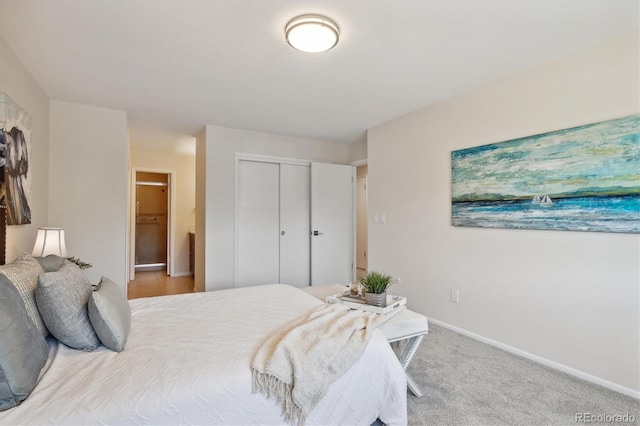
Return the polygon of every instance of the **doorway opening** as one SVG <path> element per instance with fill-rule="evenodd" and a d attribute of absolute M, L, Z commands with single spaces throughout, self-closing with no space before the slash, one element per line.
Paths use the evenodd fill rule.
<path fill-rule="evenodd" d="M 368 271 L 368 219 L 367 204 L 368 168 L 367 164 L 362 164 L 357 166 L 356 171 L 356 278 L 367 275 Z"/>
<path fill-rule="evenodd" d="M 170 276 L 173 269 L 172 259 L 173 245 L 173 190 L 174 172 L 164 170 L 139 169 L 133 168 L 132 173 L 132 228 L 130 245 L 131 249 L 130 270 L 130 280 L 135 279 L 135 272 L 158 271 Z"/>
<path fill-rule="evenodd" d="M 164 173 L 136 172 L 136 210 L 135 233 L 136 237 L 135 246 L 135 272 L 167 270 L 168 252 L 169 186 L 169 175 Z"/>

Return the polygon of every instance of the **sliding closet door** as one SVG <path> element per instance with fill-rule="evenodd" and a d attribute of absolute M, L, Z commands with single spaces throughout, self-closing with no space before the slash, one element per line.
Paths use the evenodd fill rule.
<path fill-rule="evenodd" d="M 281 164 L 280 169 L 280 283 L 294 285 L 299 287 L 308 286 L 310 281 L 310 167 L 297 165 Z"/>
<path fill-rule="evenodd" d="M 237 215 L 238 225 L 237 243 L 238 267 L 237 286 L 240 287 L 279 282 L 280 266 L 279 244 L 280 236 L 280 185 L 280 164 L 251 161 L 238 161 L 238 210 Z"/>

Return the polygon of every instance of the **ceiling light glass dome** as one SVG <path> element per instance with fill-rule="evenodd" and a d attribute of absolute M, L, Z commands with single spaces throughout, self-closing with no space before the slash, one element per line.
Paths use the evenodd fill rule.
<path fill-rule="evenodd" d="M 301 51 L 313 53 L 323 52 L 331 49 L 338 43 L 339 37 L 339 30 L 337 24 L 328 18 L 318 15 L 302 15 L 291 20 L 285 27 L 285 34 L 288 44 L 294 48 Z"/>

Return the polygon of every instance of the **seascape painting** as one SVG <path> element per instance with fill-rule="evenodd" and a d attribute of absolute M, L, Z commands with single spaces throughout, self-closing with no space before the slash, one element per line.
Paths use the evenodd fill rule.
<path fill-rule="evenodd" d="M 452 225 L 457 226 L 527 229 L 640 233 L 640 114 L 628 117 L 581 126 L 498 143 L 451 152 L 452 182 Z"/>
<path fill-rule="evenodd" d="M 29 170 L 30 141 L 32 122 L 32 117 L 4 93 L 0 93 L 0 205 L 6 206 L 7 225 L 31 224 L 30 196 L 31 178 Z"/>

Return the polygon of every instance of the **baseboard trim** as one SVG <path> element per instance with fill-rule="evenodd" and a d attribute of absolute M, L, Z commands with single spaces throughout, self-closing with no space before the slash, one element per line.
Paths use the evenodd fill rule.
<path fill-rule="evenodd" d="M 567 366 L 527 352 L 522 350 L 482 336 L 469 331 L 432 318 L 428 318 L 429 322 L 486 344 L 506 351 L 541 364 L 574 376 L 587 381 L 591 382 L 636 399 L 640 399 L 640 392 L 615 383 Z"/>
<path fill-rule="evenodd" d="M 193 275 L 189 272 L 182 272 L 178 273 L 175 273 L 170 276 L 174 277 L 180 277 L 191 276 Z"/>

